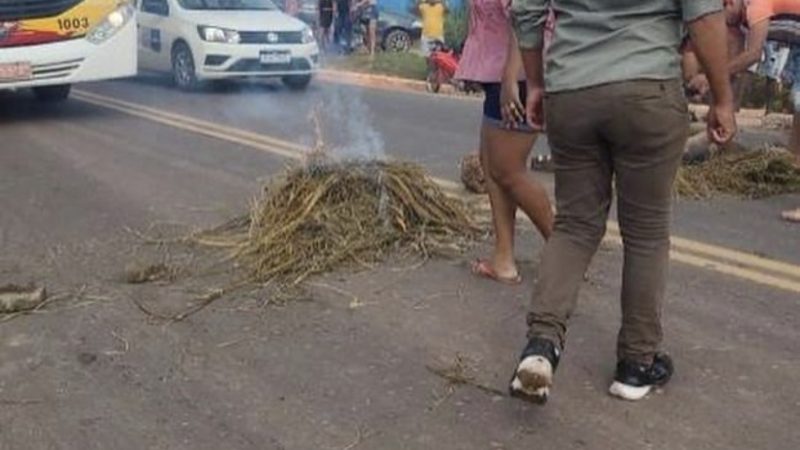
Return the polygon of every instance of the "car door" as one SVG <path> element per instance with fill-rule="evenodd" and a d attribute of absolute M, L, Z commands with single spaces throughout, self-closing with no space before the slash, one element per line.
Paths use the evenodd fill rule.
<path fill-rule="evenodd" d="M 169 47 L 165 41 L 165 30 L 170 26 L 170 6 L 168 0 L 139 0 L 138 35 L 139 65 L 141 69 L 162 71 L 171 69 L 169 63 Z"/>

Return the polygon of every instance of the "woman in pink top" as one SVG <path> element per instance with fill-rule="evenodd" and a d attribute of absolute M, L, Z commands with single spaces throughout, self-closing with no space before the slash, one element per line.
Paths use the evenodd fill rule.
<path fill-rule="evenodd" d="M 527 162 L 537 136 L 536 132 L 526 125 L 524 114 L 526 92 L 521 57 L 511 24 L 510 15 L 511 0 L 471 0 L 469 30 L 456 78 L 482 84 L 485 94 L 480 142 L 480 156 L 491 204 L 495 237 L 493 256 L 488 260 L 477 260 L 471 268 L 475 274 L 499 281 L 516 284 L 522 281 L 514 258 L 514 234 L 516 211 L 521 207 L 545 239 L 549 238 L 553 227 L 553 213 L 547 193 L 543 186 L 529 176 Z"/>

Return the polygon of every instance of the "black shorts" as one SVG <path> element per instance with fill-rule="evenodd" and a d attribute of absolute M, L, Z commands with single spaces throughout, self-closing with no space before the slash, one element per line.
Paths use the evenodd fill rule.
<path fill-rule="evenodd" d="M 333 10 L 322 10 L 319 15 L 319 24 L 320 28 L 325 29 L 329 29 L 333 22 Z"/>
<path fill-rule="evenodd" d="M 485 95 L 483 109 L 484 123 L 496 127 L 503 128 L 507 128 L 503 121 L 501 106 L 501 83 L 483 83 L 482 86 Z M 521 80 L 519 87 L 520 100 L 523 106 L 526 104 L 527 96 L 527 86 L 525 82 Z M 516 130 L 519 131 L 534 132 L 526 123 L 522 123 Z"/>

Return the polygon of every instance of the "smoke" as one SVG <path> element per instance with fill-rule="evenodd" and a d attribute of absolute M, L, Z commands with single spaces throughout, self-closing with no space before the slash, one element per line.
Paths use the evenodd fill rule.
<path fill-rule="evenodd" d="M 360 89 L 348 88 L 336 85 L 328 84 L 322 86 L 322 96 L 320 112 L 325 134 L 323 138 L 326 150 L 331 158 L 338 160 L 353 161 L 382 160 L 386 158 L 384 137 L 374 126 L 375 115 L 363 100 Z"/>

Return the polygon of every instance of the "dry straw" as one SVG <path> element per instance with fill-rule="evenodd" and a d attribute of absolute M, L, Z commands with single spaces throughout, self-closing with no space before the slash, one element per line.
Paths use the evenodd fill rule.
<path fill-rule="evenodd" d="M 253 206 L 249 217 L 237 219 L 227 225 L 197 237 L 197 241 L 206 245 L 230 248 L 235 261 L 246 270 L 246 280 L 261 283 L 276 281 L 291 285 L 298 284 L 310 276 L 348 266 L 367 265 L 380 261 L 394 251 L 410 251 L 424 257 L 439 253 L 458 251 L 478 236 L 479 229 L 473 224 L 463 202 L 445 194 L 433 180 L 417 164 L 369 160 L 339 161 L 330 158 L 324 147 L 318 109 L 311 116 L 318 134 L 316 148 L 302 166 L 290 170 L 265 188 L 262 196 Z"/>
<path fill-rule="evenodd" d="M 715 155 L 703 163 L 685 166 L 680 169 L 676 182 L 676 190 L 680 196 L 692 198 L 706 198 L 719 194 L 727 194 L 747 198 L 761 198 L 775 195 L 800 192 L 800 170 L 792 165 L 792 157 L 787 151 L 776 149 L 765 149 L 761 150 Z"/>

